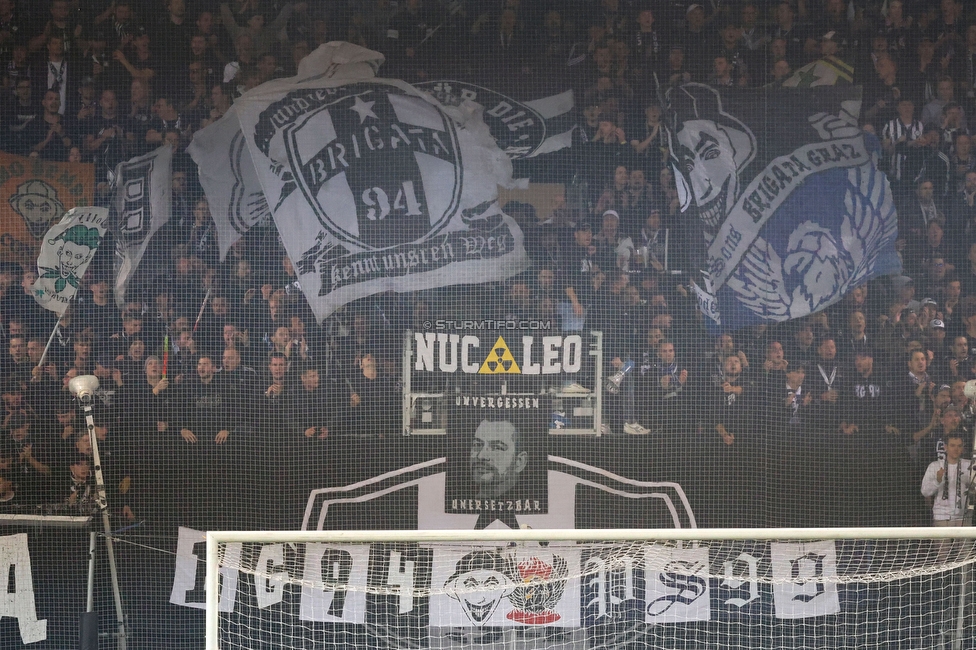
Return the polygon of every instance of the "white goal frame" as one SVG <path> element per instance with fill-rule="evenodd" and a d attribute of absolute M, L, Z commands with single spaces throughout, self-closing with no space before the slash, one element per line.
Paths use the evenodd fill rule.
<path fill-rule="evenodd" d="M 586 542 L 751 541 L 874 540 L 931 539 L 976 539 L 976 526 L 965 527 L 759 528 L 608 529 L 438 530 L 332 531 L 210 531 L 206 533 L 206 650 L 218 650 L 219 620 L 218 604 L 219 582 L 218 550 L 221 543 L 381 543 L 404 542 L 431 543 L 444 542 L 479 543 L 505 542 L 574 541 Z"/>

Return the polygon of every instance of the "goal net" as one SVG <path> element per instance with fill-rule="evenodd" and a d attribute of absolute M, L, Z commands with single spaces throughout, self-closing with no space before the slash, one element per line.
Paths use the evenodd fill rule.
<path fill-rule="evenodd" d="M 974 648 L 974 528 L 908 529 L 649 530 L 525 531 L 267 532 L 209 533 L 207 545 L 207 648 L 521 648 L 601 649 L 625 648 Z"/>
<path fill-rule="evenodd" d="M 959 523 L 976 491 L 976 131 L 976 0 L 0 0 L 0 650 L 76 647 L 80 614 L 102 650 L 199 650 L 204 634 L 204 530 L 654 529 L 641 540 L 567 538 L 430 540 L 411 532 L 395 539 L 224 538 L 219 605 L 223 648 L 717 648 L 931 648 L 969 641 L 968 547 L 922 539 L 663 538 L 662 529 L 885 527 Z M 90 413 L 71 394 L 78 382 L 93 387 Z"/>

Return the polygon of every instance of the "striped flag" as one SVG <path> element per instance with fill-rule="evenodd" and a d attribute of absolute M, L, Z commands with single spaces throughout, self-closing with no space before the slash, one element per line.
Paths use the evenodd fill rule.
<path fill-rule="evenodd" d="M 837 56 L 827 56 L 804 66 L 800 68 L 790 77 L 783 81 L 783 87 L 813 87 L 831 85 L 853 84 L 854 66 Z"/>
<path fill-rule="evenodd" d="M 115 194 L 112 204 L 112 229 L 116 242 L 116 275 L 115 290 L 116 302 L 121 306 L 124 302 L 126 290 L 148 247 L 153 235 L 170 219 L 172 199 L 172 147 L 164 145 L 153 151 L 119 164 L 116 169 Z"/>

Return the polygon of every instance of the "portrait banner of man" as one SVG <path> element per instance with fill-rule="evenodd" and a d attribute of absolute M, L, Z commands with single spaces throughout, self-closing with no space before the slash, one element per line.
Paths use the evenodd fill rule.
<path fill-rule="evenodd" d="M 476 528 L 486 528 L 498 521 L 509 528 L 519 528 L 518 515 L 548 513 L 548 491 L 546 478 L 547 440 L 547 400 L 527 399 L 512 395 L 493 395 L 469 399 L 466 406 L 457 407 L 448 428 L 450 444 L 445 493 L 445 513 L 479 514 Z"/>
<path fill-rule="evenodd" d="M 61 163 L 45 161 L 38 158 L 26 158 L 10 154 L 0 153 L 0 219 L 0 259 L 19 263 L 25 268 L 31 268 L 37 260 L 38 251 L 45 233 L 70 209 L 79 206 L 91 205 L 94 199 L 94 166 L 87 163 Z"/>
<path fill-rule="evenodd" d="M 902 266 L 893 245 L 897 235 L 897 219 L 888 180 L 876 167 L 880 146 L 876 137 L 859 129 L 860 89 L 854 86 L 806 88 L 718 89 L 700 84 L 688 84 L 668 91 L 672 161 L 682 213 L 689 218 L 698 217 L 702 238 L 692 249 L 701 273 L 696 283 L 699 304 L 713 331 L 733 330 L 748 325 L 789 320 L 824 309 L 873 277 L 898 272 Z"/>

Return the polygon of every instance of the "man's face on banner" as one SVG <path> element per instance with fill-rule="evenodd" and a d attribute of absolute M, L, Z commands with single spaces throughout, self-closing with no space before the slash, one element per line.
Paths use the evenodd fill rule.
<path fill-rule="evenodd" d="M 677 135 L 678 147 L 677 156 L 680 175 L 677 184 L 682 212 L 693 202 L 697 205 L 701 219 L 709 226 L 717 227 L 734 204 L 738 193 L 738 177 L 732 141 L 727 131 L 729 127 L 723 127 L 710 120 L 694 120 L 685 122 Z"/>
<path fill-rule="evenodd" d="M 77 277 L 79 267 L 86 262 L 91 253 L 91 248 L 87 246 L 68 241 L 64 241 L 58 251 L 60 276 L 65 277 Z"/>
<path fill-rule="evenodd" d="M 518 433 L 514 425 L 506 421 L 491 421 L 485 420 L 476 429 L 470 451 L 470 459 L 472 478 L 480 498 L 496 498 L 506 493 L 514 486 L 527 463 L 527 451 L 519 451 L 517 441 Z"/>

